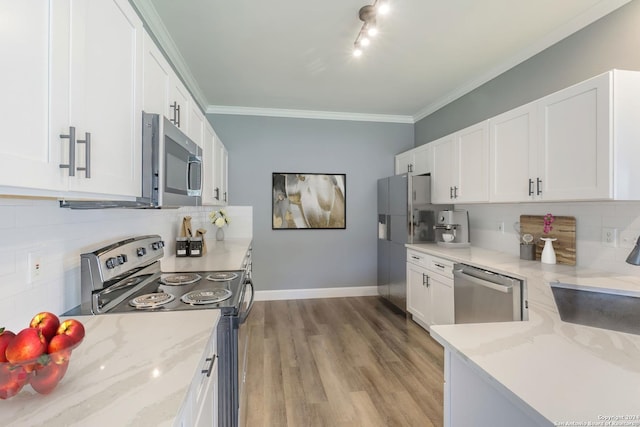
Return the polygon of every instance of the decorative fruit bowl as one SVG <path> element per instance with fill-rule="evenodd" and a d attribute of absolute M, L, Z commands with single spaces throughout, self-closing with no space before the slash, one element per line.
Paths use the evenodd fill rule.
<path fill-rule="evenodd" d="M 0 327 L 0 399 L 8 399 L 19 393 L 26 384 L 30 384 L 35 391 L 41 394 L 48 394 L 54 389 L 66 373 L 73 349 L 80 345 L 84 337 L 84 327 L 80 322 L 74 319 L 70 319 L 60 322 L 56 316 L 50 313 L 44 312 L 35 316 L 28 327 L 16 334 Z"/>

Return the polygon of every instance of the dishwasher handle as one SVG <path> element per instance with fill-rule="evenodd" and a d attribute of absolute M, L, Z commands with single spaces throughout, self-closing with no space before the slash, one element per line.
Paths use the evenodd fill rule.
<path fill-rule="evenodd" d="M 454 275 L 454 284 L 456 279 L 460 279 L 468 281 L 474 284 L 486 287 L 499 292 L 508 293 L 512 292 L 513 288 L 513 283 L 507 284 L 496 283 L 492 281 L 485 280 L 485 279 L 470 275 L 465 273 L 464 269 L 454 269 L 453 273 Z"/>

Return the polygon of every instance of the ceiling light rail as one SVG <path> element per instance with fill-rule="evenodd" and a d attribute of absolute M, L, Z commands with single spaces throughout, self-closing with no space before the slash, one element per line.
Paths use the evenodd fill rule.
<path fill-rule="evenodd" d="M 378 25 L 377 20 L 378 16 L 388 13 L 390 7 L 389 0 L 375 0 L 373 4 L 363 6 L 359 11 L 359 18 L 363 23 L 354 43 L 353 55 L 357 57 L 361 56 L 363 52 L 363 49 L 370 45 L 372 37 L 375 37 L 378 33 Z"/>

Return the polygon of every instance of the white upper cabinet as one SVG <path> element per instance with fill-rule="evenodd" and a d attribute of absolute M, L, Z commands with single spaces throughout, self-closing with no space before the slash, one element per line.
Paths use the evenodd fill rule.
<path fill-rule="evenodd" d="M 189 116 L 188 135 L 198 146 L 202 147 L 204 138 L 205 120 L 204 116 L 194 101 L 190 102 L 190 109 Z"/>
<path fill-rule="evenodd" d="M 398 175 L 406 173 L 410 175 L 422 175 L 431 173 L 433 160 L 432 159 L 432 148 L 428 143 L 399 154 L 395 156 L 395 174 Z"/>
<path fill-rule="evenodd" d="M 495 117 L 489 120 L 490 146 L 490 200 L 494 202 L 505 202 L 528 201 L 540 196 L 536 195 L 537 169 L 536 120 L 537 104 L 531 103 Z"/>
<path fill-rule="evenodd" d="M 536 189 L 544 200 L 562 200 L 605 199 L 610 197 L 611 169 L 610 137 L 612 128 L 609 115 L 612 110 L 609 74 L 592 79 L 545 97 L 538 102 L 540 121 L 538 141 L 538 173 Z"/>
<path fill-rule="evenodd" d="M 76 158 L 77 170 L 76 179 L 70 179 L 69 190 L 76 191 L 135 196 L 141 195 L 142 53 L 143 27 L 140 19 L 126 0 L 95 0 L 88 2 L 72 2 L 70 88 L 70 116 L 69 125 L 76 127 L 78 141 L 87 140 L 79 146 Z M 59 125 L 61 133 L 66 128 Z"/>
<path fill-rule="evenodd" d="M 557 92 L 532 103 L 490 119 L 491 161 L 491 202 L 553 201 L 608 200 L 640 200 L 640 188 L 634 184 L 640 180 L 640 169 L 636 166 L 640 155 L 640 122 L 637 115 L 640 110 L 640 72 L 614 70 Z"/>
<path fill-rule="evenodd" d="M 433 149 L 432 198 L 433 203 L 470 203 L 487 202 L 489 198 L 489 152 L 488 123 L 485 121 L 464 129 L 453 134 L 430 143 Z"/>
<path fill-rule="evenodd" d="M 216 193 L 216 199 L 219 205 L 227 205 L 229 201 L 228 184 L 228 152 L 225 146 L 220 139 L 216 135 L 215 142 L 215 148 L 217 157 L 215 179 L 214 186 L 214 190 Z"/>
<path fill-rule="evenodd" d="M 144 50 L 143 95 L 143 108 L 145 112 L 160 114 L 168 118 L 170 113 L 169 90 L 173 71 L 165 58 L 149 35 L 145 31 L 143 43 Z"/>
<path fill-rule="evenodd" d="M 63 21 L 68 14 L 68 5 L 53 8 L 54 1 L 34 0 L 0 1 L 0 16 L 7 21 L 3 25 L 3 35 L 0 39 L 0 52 L 3 62 L 0 72 L 0 91 L 4 100 L 0 105 L 0 123 L 3 134 L 0 143 L 0 185 L 32 189 L 66 190 L 68 172 L 60 168 L 60 164 L 67 162 L 68 142 L 61 141 L 57 132 L 51 129 L 49 113 L 60 114 L 59 109 L 49 105 L 49 93 L 68 94 L 65 69 L 68 65 L 68 59 L 58 57 L 54 59 L 49 54 L 50 44 L 54 52 L 60 48 L 65 49 L 68 43 L 69 26 Z M 23 190 L 2 187 L 4 193 L 21 194 Z"/>
<path fill-rule="evenodd" d="M 205 205 L 216 205 L 218 202 L 215 197 L 215 181 L 217 155 L 215 148 L 215 140 L 218 138 L 214 131 L 207 121 L 204 129 L 203 152 L 203 181 L 202 204 Z"/>
<path fill-rule="evenodd" d="M 126 0 L 99 0 L 84 2 L 27 0 L 18 2 L 5 1 L 0 4 L 0 16 L 10 17 L 11 25 L 0 42 L 4 60 L 0 73 L 3 95 L 12 102 L 1 108 L 0 123 L 6 132 L 0 147 L 0 181 L 3 193 L 77 197 L 134 197 L 140 195 L 141 187 L 140 165 L 141 131 L 142 23 Z"/>

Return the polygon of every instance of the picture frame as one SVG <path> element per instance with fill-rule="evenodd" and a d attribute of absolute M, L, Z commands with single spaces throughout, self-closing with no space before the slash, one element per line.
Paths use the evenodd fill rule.
<path fill-rule="evenodd" d="M 346 229 L 346 174 L 312 173 L 293 173 L 273 172 L 272 177 L 272 230 L 327 229 Z"/>

